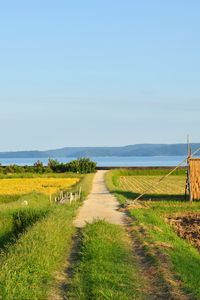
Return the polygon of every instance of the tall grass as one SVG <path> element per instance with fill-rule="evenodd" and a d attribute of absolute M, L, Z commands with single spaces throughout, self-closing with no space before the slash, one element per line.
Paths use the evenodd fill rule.
<path fill-rule="evenodd" d="M 11 242 L 12 241 L 13 243 L 15 239 L 15 235 L 13 223 L 13 215 L 18 215 L 19 211 L 26 210 L 40 210 L 40 211 L 48 209 L 50 206 L 49 200 L 48 196 L 34 193 L 30 194 L 19 197 L 18 201 L 7 203 L 1 204 L 0 207 L 0 248 Z M 25 207 L 24 203 L 28 203 L 27 207 L 26 205 Z"/>
<path fill-rule="evenodd" d="M 106 185 L 110 192 L 114 193 L 117 198 L 118 198 L 119 202 L 123 205 L 125 204 L 127 199 L 126 198 L 122 193 L 119 193 L 120 189 L 119 184 L 120 186 L 119 180 L 120 176 L 124 175 L 127 172 L 131 172 L 131 170 L 122 170 L 119 169 L 115 170 L 111 170 L 107 172 L 106 171 L 105 177 L 105 181 Z"/>
<path fill-rule="evenodd" d="M 13 232 L 16 234 L 22 233 L 23 232 L 38 221 L 45 217 L 47 214 L 51 212 L 50 208 L 42 209 L 35 209 L 25 208 L 14 212 L 12 216 L 13 222 Z"/>
<path fill-rule="evenodd" d="M 10 246 L 7 251 L 1 257 L 0 264 L 1 268 L 0 279 L 0 299 L 4 300 L 11 299 L 29 300 L 30 299 L 47 299 L 49 289 L 53 279 L 53 273 L 57 268 L 65 255 L 70 252 L 71 239 L 74 232 L 74 228 L 72 225 L 72 221 L 78 204 L 74 204 L 70 206 L 68 205 L 56 206 L 53 211 L 45 218 L 38 222 L 34 225 L 18 239 L 16 243 Z"/>
<path fill-rule="evenodd" d="M 78 183 L 76 186 L 76 189 L 79 189 L 81 186 L 81 192 L 82 190 L 81 196 L 81 200 L 84 200 L 88 195 L 91 192 L 93 179 L 94 177 L 94 173 L 89 173 L 91 174 L 86 174 Z"/>
<path fill-rule="evenodd" d="M 143 296 L 140 291 L 141 287 L 138 269 L 137 268 L 132 254 L 132 250 L 130 242 L 127 237 L 125 232 L 122 227 L 110 224 L 103 221 L 98 221 L 92 224 L 88 224 L 83 231 L 82 244 L 80 251 L 80 258 L 75 269 L 75 273 L 71 285 L 71 290 L 67 296 L 67 299 L 82 300 L 90 299 L 101 300 L 105 299 L 114 300 L 124 300 L 143 299 Z"/>

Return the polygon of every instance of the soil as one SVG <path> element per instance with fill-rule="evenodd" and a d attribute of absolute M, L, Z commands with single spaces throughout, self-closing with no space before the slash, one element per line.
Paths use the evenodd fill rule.
<path fill-rule="evenodd" d="M 183 238 L 190 242 L 192 244 L 200 251 L 200 213 L 188 213 L 190 214 L 186 214 L 175 217 L 173 216 L 167 219 L 170 224 L 181 238 Z"/>

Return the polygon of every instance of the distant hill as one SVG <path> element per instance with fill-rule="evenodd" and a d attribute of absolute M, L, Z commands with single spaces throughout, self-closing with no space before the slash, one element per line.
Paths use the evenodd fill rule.
<path fill-rule="evenodd" d="M 45 151 L 18 151 L 14 152 L 0 152 L 0 158 L 43 158 L 47 157 Z"/>
<path fill-rule="evenodd" d="M 134 144 L 136 145 L 131 145 L 119 147 L 66 147 L 64 148 L 45 151 L 27 151 L 5 152 L 0 152 L 0 158 L 45 158 L 52 157 L 50 158 L 59 157 L 85 157 L 112 156 L 146 156 L 183 156 L 187 155 L 187 144 Z M 200 148 L 200 143 L 192 143 L 191 146 L 193 151 Z"/>

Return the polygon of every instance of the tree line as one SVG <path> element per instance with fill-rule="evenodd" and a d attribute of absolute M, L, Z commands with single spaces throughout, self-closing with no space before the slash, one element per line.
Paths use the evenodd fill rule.
<path fill-rule="evenodd" d="M 39 160 L 35 162 L 32 166 L 24 165 L 26 166 L 20 166 L 16 164 L 5 166 L 0 165 L 0 173 L 2 174 L 15 173 L 41 173 L 39 174 L 55 172 L 56 173 L 62 173 L 69 172 L 85 174 L 86 173 L 92 173 L 96 171 L 96 162 L 91 161 L 89 158 L 80 158 L 78 159 L 70 161 L 72 162 L 64 163 L 60 163 L 58 160 L 54 159 L 49 159 L 48 162 L 47 166 L 46 166 Z"/>

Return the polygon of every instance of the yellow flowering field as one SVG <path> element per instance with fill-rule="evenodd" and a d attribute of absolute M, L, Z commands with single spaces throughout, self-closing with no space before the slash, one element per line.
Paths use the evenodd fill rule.
<path fill-rule="evenodd" d="M 18 178 L 14 179 L 0 179 L 0 196 L 9 195 L 16 195 L 27 194 L 32 192 L 36 192 L 49 195 L 57 192 L 60 190 L 64 190 L 70 187 L 78 182 L 80 180 L 77 178 Z"/>

